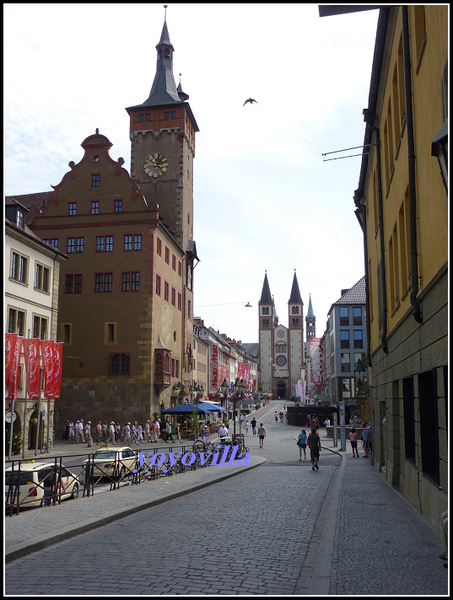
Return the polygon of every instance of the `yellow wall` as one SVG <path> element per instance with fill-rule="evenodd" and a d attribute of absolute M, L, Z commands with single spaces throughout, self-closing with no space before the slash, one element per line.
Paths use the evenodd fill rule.
<path fill-rule="evenodd" d="M 417 243 L 419 259 L 419 294 L 423 291 L 447 260 L 448 252 L 447 205 L 446 192 L 441 177 L 437 159 L 431 155 L 431 142 L 445 120 L 442 111 L 441 80 L 448 49 L 448 7 L 444 6 L 409 6 L 410 49 L 411 53 L 416 166 L 417 220 Z M 396 23 L 382 98 L 381 116 L 379 124 L 381 139 L 381 151 L 387 296 L 387 330 L 389 334 L 410 307 L 410 247 L 409 236 L 407 132 L 405 114 L 401 13 L 399 9 Z M 377 188 L 376 156 L 373 152 L 373 165 L 367 192 L 367 220 L 369 263 L 372 273 L 376 273 L 380 252 Z M 371 351 L 379 345 L 378 312 L 378 290 L 376 283 L 370 287 Z"/>

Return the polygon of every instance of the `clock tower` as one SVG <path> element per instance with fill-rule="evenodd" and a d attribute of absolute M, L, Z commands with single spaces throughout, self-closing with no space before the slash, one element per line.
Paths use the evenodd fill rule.
<path fill-rule="evenodd" d="M 161 218 L 169 228 L 184 251 L 193 252 L 193 164 L 195 153 L 195 134 L 199 130 L 188 101 L 189 96 L 183 92 L 181 85 L 176 86 L 173 71 L 173 58 L 174 48 L 170 40 L 167 24 L 165 19 L 160 39 L 156 47 L 157 53 L 156 72 L 149 96 L 143 103 L 126 109 L 130 117 L 131 163 L 131 174 L 133 178 L 141 180 L 139 188 L 149 203 L 155 202 L 159 205 Z"/>

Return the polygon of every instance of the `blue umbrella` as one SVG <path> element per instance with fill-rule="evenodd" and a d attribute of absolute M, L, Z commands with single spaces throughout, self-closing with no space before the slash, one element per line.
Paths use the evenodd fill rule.
<path fill-rule="evenodd" d="M 192 413 L 195 409 L 198 413 L 205 414 L 209 414 L 209 409 L 201 407 L 201 404 L 197 406 L 190 404 L 185 404 L 174 406 L 167 409 L 161 410 L 162 414 L 171 414 L 175 415 L 180 414 L 182 415 Z"/>

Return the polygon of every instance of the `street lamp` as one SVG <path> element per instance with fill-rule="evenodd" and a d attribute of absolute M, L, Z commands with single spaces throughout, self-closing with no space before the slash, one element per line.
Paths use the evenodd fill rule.
<path fill-rule="evenodd" d="M 233 418 L 234 442 L 236 434 L 236 410 L 237 402 L 243 399 L 244 395 L 245 385 L 242 379 L 241 380 L 237 377 L 234 385 L 233 404 Z"/>
<path fill-rule="evenodd" d="M 441 173 L 444 185 L 448 193 L 448 119 L 444 121 L 442 126 L 432 141 L 432 156 L 436 156 L 438 160 Z"/>
<path fill-rule="evenodd" d="M 358 389 L 363 389 L 365 385 L 365 375 L 366 371 L 363 363 L 361 359 L 362 358 L 359 358 L 355 366 L 354 373 L 355 380 L 357 388 Z"/>
<path fill-rule="evenodd" d="M 229 388 L 229 385 L 225 377 L 224 379 L 221 385 L 220 384 L 220 389 L 225 399 L 227 398 L 227 392 Z M 225 407 L 227 410 L 227 402 L 225 402 Z"/>

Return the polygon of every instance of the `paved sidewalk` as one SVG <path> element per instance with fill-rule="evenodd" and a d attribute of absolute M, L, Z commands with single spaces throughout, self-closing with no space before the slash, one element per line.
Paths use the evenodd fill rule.
<path fill-rule="evenodd" d="M 192 471 L 134 485 L 129 485 L 117 490 L 98 493 L 93 496 L 64 501 L 60 505 L 33 509 L 5 518 L 5 558 L 7 562 L 84 532 L 142 510 L 223 480 L 264 463 L 268 459 L 257 456 L 250 456 L 250 465 L 221 465 L 202 468 Z M 48 457 L 73 455 L 75 446 L 62 443 L 56 446 Z M 178 451 L 178 444 L 164 447 L 169 451 Z M 190 451 L 192 442 L 186 446 L 186 451 Z M 83 448 L 83 453 L 87 452 L 87 448 Z M 141 446 L 139 450 L 146 452 Z"/>

